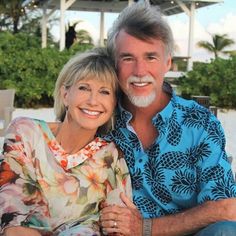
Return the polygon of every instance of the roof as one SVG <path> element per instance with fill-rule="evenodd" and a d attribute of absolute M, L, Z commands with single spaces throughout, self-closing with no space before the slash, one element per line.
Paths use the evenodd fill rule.
<path fill-rule="evenodd" d="M 118 13 L 124 8 L 128 5 L 129 0 L 76 0 L 71 6 L 68 10 L 79 11 L 104 12 L 111 12 Z M 196 8 L 200 8 L 217 3 L 222 3 L 224 0 L 148 0 L 153 5 L 157 5 L 161 8 L 162 12 L 166 15 L 172 15 L 182 13 L 183 10 L 179 4 L 184 3 L 189 9 L 192 2 L 196 2 Z M 45 4 L 47 5 L 47 9 L 60 9 L 60 1 L 56 0 L 27 0 L 23 2 L 22 6 L 35 5 L 41 7 Z"/>

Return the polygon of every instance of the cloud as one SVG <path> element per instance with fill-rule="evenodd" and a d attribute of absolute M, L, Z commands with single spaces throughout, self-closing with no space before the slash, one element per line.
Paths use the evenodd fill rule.
<path fill-rule="evenodd" d="M 236 41 L 236 29 L 235 25 L 236 19 L 236 14 L 230 13 L 219 19 L 219 21 L 215 22 L 210 22 L 205 28 L 200 24 L 196 15 L 195 19 L 194 32 L 194 39 L 193 60 L 197 60 L 204 61 L 208 60 L 214 56 L 205 50 L 200 48 L 196 46 L 197 42 L 201 40 L 211 41 L 211 34 L 227 34 L 229 38 L 230 38 Z M 176 45 L 178 49 L 175 54 L 182 56 L 187 56 L 188 52 L 189 23 L 188 17 L 184 17 L 180 18 L 176 17 L 169 21 L 170 25 L 172 29 Z M 229 49 L 232 50 L 236 50 L 236 43 Z"/>
<path fill-rule="evenodd" d="M 88 33 L 89 31 L 89 33 L 93 39 L 94 43 L 97 44 L 99 40 L 99 33 L 97 29 L 90 23 L 86 21 L 82 21 L 84 22 L 79 23 L 76 28 L 76 32 L 77 31 L 81 29 L 83 29 L 87 31 Z"/>
<path fill-rule="evenodd" d="M 77 25 L 76 27 L 76 31 L 83 29 L 89 32 L 95 44 L 97 44 L 99 39 L 99 29 L 98 29 L 88 21 L 84 20 L 80 18 L 74 14 L 69 15 L 69 13 L 66 17 L 65 24 L 68 25 L 72 25 L 77 22 L 79 22 Z M 54 37 L 55 41 L 59 41 L 60 37 L 60 23 L 59 21 L 50 28 L 52 29 L 50 29 Z M 80 22 L 78 21 L 82 21 Z"/>
<path fill-rule="evenodd" d="M 236 14 L 228 13 L 225 17 L 220 19 L 219 22 L 215 23 L 215 22 L 209 24 L 208 29 L 209 32 L 212 33 L 224 34 L 228 34 L 228 36 L 236 41 L 236 29 L 235 25 L 236 21 Z M 236 48 L 236 44 L 232 47 Z"/>

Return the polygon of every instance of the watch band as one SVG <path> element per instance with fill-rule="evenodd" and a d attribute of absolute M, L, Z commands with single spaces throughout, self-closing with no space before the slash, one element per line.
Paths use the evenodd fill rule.
<path fill-rule="evenodd" d="M 143 219 L 143 236 L 151 236 L 152 234 L 152 219 Z"/>

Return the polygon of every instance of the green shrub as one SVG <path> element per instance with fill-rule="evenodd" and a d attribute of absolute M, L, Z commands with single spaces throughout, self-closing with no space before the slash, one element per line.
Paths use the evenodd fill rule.
<path fill-rule="evenodd" d="M 181 92 L 184 97 L 189 98 L 193 95 L 201 95 L 210 96 L 211 104 L 218 107 L 229 108 L 236 108 L 236 56 L 226 59 L 219 58 L 210 62 L 212 63 L 194 63 L 193 70 L 188 72 L 185 76 L 178 78 L 178 88 Z"/>
<path fill-rule="evenodd" d="M 61 52 L 55 48 L 49 48 L 41 49 L 41 43 L 39 38 L 20 33 L 14 35 L 7 32 L 0 32 L 0 89 L 9 88 L 14 88 L 16 91 L 15 107 L 26 107 L 49 106 L 53 106 L 53 93 L 55 82 L 61 69 L 73 54 L 83 51 L 91 47 L 91 45 L 78 47 L 80 46 L 78 45 L 70 50 L 65 50 Z"/>

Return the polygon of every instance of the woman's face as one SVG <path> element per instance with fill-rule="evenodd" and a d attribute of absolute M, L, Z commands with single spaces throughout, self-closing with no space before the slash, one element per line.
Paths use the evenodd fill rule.
<path fill-rule="evenodd" d="M 73 86 L 68 89 L 62 88 L 62 93 L 64 98 L 64 102 L 65 106 L 68 106 L 68 111 L 69 119 L 74 122 L 81 127 L 85 129 L 91 130 L 95 130 L 107 122 L 111 116 L 113 112 L 116 102 L 115 92 L 114 91 L 111 84 L 99 80 L 95 78 L 85 79 L 77 81 Z"/>

